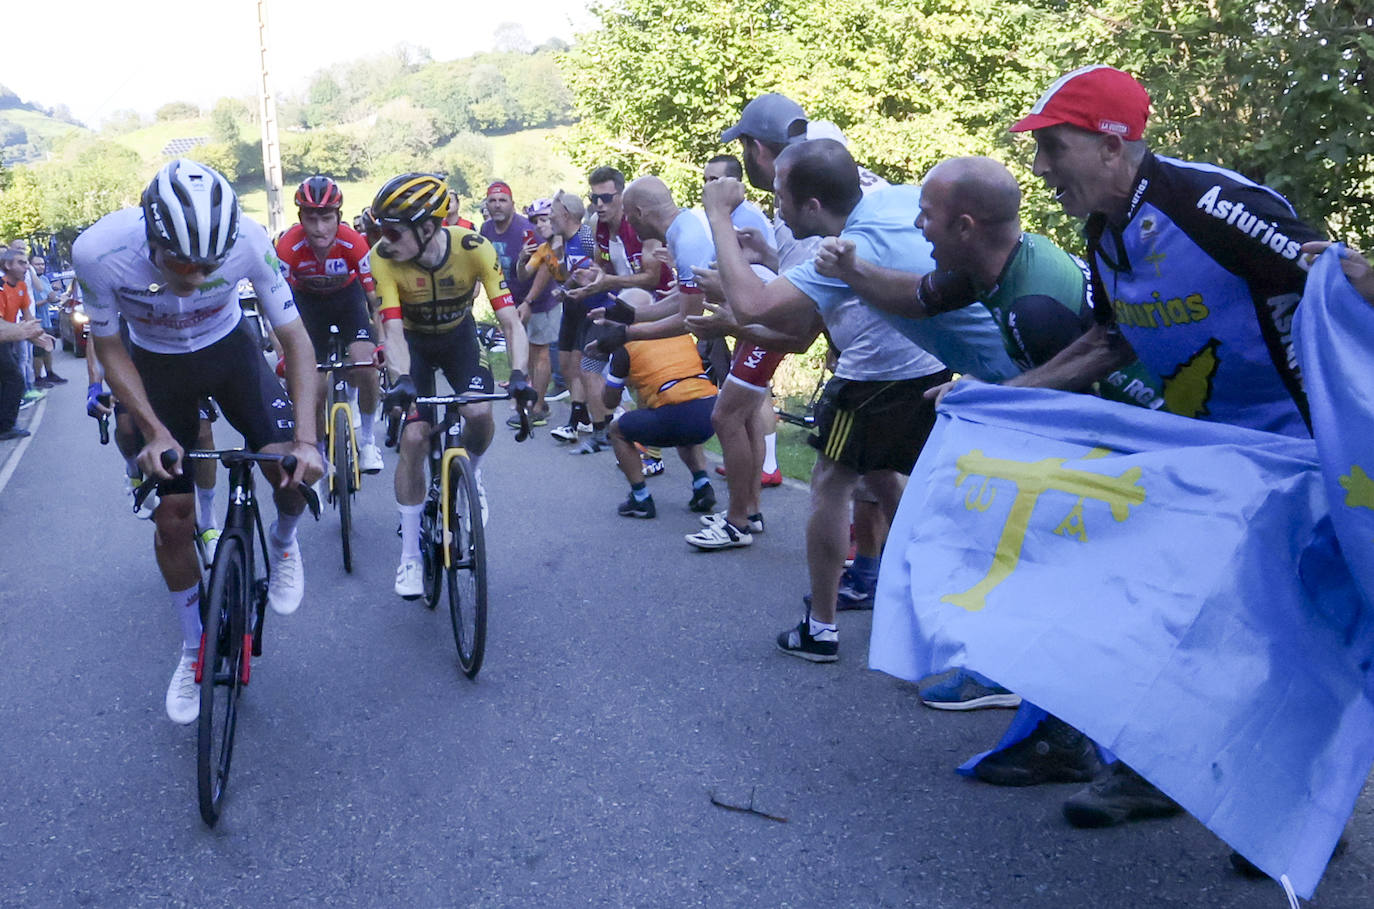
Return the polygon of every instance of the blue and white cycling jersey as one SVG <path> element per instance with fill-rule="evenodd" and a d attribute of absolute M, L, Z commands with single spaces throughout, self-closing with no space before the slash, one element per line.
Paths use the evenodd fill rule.
<path fill-rule="evenodd" d="M 1291 323 L 1305 283 L 1307 267 L 1299 251 L 1303 243 L 1323 236 L 1300 220 L 1283 196 L 1230 170 L 1146 154 L 1128 208 L 1120 219 L 1094 215 L 1086 224 L 1098 321 L 1117 324 L 1143 364 L 1162 380 L 1165 409 L 1178 414 L 1302 437 L 1310 436 L 1307 406 L 1292 343 Z"/>

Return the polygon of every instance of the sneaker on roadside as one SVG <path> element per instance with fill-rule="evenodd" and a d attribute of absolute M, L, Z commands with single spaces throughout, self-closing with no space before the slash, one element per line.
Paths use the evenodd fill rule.
<path fill-rule="evenodd" d="M 586 434 L 595 432 L 595 428 L 592 423 L 582 422 L 578 422 L 575 427 L 578 432 Z"/>
<path fill-rule="evenodd" d="M 694 490 L 688 504 L 689 510 L 699 513 L 710 513 L 717 503 L 713 487 L 708 482 Z"/>
<path fill-rule="evenodd" d="M 556 384 L 553 390 L 544 396 L 546 401 L 561 401 L 570 398 L 570 390 L 566 385 Z"/>
<path fill-rule="evenodd" d="M 610 448 L 609 443 L 604 440 L 598 440 L 594 434 L 580 442 L 577 446 L 569 450 L 568 454 L 579 455 L 594 454 Z"/>
<path fill-rule="evenodd" d="M 978 779 L 994 785 L 1021 787 L 1047 783 L 1090 782 L 1102 771 L 1095 744 L 1081 732 L 1052 716 L 1042 720 L 1026 738 L 986 757 L 975 766 L 974 773 Z"/>
<path fill-rule="evenodd" d="M 744 528 L 752 535 L 762 534 L 764 530 L 764 522 L 762 513 L 758 513 L 748 516 L 748 526 Z M 722 511 L 704 515 L 699 519 L 701 524 L 708 527 L 714 524 L 724 523 L 727 519 L 728 512 Z"/>
<path fill-rule="evenodd" d="M 7 441 L 25 438 L 32 434 L 27 430 L 13 427 L 0 433 L 0 441 Z"/>
<path fill-rule="evenodd" d="M 1111 766 L 1106 775 L 1067 799 L 1063 806 L 1064 816 L 1072 826 L 1083 828 L 1094 828 L 1112 826 L 1134 820 L 1169 817 L 1183 811 L 1179 805 L 1123 762 L 1119 761 Z"/>
<path fill-rule="evenodd" d="M 656 508 L 651 495 L 642 501 L 636 500 L 632 491 L 625 501 L 618 506 L 617 513 L 623 517 L 651 519 L 656 517 Z"/>
<path fill-rule="evenodd" d="M 761 472 L 760 485 L 765 488 L 772 487 L 777 487 L 782 486 L 783 476 L 779 467 L 770 472 L 766 471 Z"/>
<path fill-rule="evenodd" d="M 22 397 L 22 402 L 33 403 L 43 399 L 46 395 L 46 392 L 40 389 L 34 388 L 25 392 Z"/>
<path fill-rule="evenodd" d="M 362 473 L 369 474 L 377 474 L 383 470 L 384 464 L 379 447 L 375 444 L 363 444 L 359 450 L 359 468 Z"/>
<path fill-rule="evenodd" d="M 288 547 L 280 547 L 273 543 L 269 532 L 269 568 L 270 576 L 268 592 L 268 603 L 278 615 L 288 615 L 294 613 L 299 607 L 303 598 L 304 588 L 304 573 L 301 559 L 299 542 L 295 541 Z"/>
<path fill-rule="evenodd" d="M 550 431 L 550 436 L 558 441 L 567 442 L 576 442 L 578 437 L 578 432 L 576 424 L 570 423 L 566 425 L 557 427 Z"/>
<path fill-rule="evenodd" d="M 549 409 L 545 408 L 544 410 L 530 413 L 530 422 L 532 427 L 542 427 L 548 424 L 551 413 Z"/>
<path fill-rule="evenodd" d="M 217 548 L 218 541 L 221 535 L 221 531 L 214 528 L 209 528 L 200 532 L 198 536 L 204 555 L 204 564 L 207 568 L 212 565 Z"/>
<path fill-rule="evenodd" d="M 68 384 L 68 380 L 53 373 L 49 372 L 46 378 L 51 385 L 61 385 Z"/>
<path fill-rule="evenodd" d="M 838 660 L 838 636 L 836 631 L 830 630 L 823 631 L 817 636 L 813 636 L 810 631 L 810 607 L 808 602 L 806 613 L 797 625 L 782 632 L 776 637 L 776 646 L 783 652 L 813 662 L 834 662 Z"/>
<path fill-rule="evenodd" d="M 934 709 L 954 711 L 964 711 L 991 708 L 1015 708 L 1020 706 L 1022 698 L 1004 687 L 986 685 L 966 670 L 960 669 L 948 678 L 930 685 L 921 692 L 922 703 Z"/>
<path fill-rule="evenodd" d="M 418 560 L 403 560 L 397 568 L 393 591 L 404 599 L 415 599 L 420 597 L 423 592 L 422 562 Z"/>
<path fill-rule="evenodd" d="M 705 526 L 701 530 L 685 536 L 686 541 L 698 549 L 708 551 L 750 546 L 753 541 L 753 535 L 749 532 L 737 528 L 725 520 Z"/>
<path fill-rule="evenodd" d="M 176 724 L 187 725 L 197 720 L 199 715 L 199 687 L 196 682 L 196 658 L 194 654 L 183 651 L 166 692 L 165 706 L 168 717 Z"/>
<path fill-rule="evenodd" d="M 837 609 L 842 611 L 849 610 L 873 610 L 873 601 L 875 590 L 875 584 L 863 580 L 853 573 L 852 569 L 846 568 L 841 577 L 837 598 Z"/>

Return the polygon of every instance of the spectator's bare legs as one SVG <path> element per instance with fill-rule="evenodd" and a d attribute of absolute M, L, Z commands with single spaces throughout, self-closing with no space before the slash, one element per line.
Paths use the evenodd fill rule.
<path fill-rule="evenodd" d="M 644 482 L 642 463 L 635 445 L 624 437 L 620 429 L 619 420 L 615 420 L 609 427 L 608 436 L 619 466 L 627 481 L 633 486 Z"/>
<path fill-rule="evenodd" d="M 726 518 L 735 528 L 748 528 L 750 515 L 759 512 L 760 476 L 764 453 L 762 436 L 757 433 L 759 427 L 760 401 L 768 402 L 768 396 L 760 390 L 728 379 L 721 387 L 712 414 L 712 425 L 721 446 L 729 495 Z"/>
<path fill-rule="evenodd" d="M 697 444 L 686 446 L 678 446 L 676 450 L 683 463 L 692 475 L 706 473 L 706 459 L 703 445 Z"/>
<path fill-rule="evenodd" d="M 834 624 L 838 588 L 848 548 L 849 513 L 852 493 L 859 479 L 858 472 L 822 456 L 817 461 L 811 479 L 811 506 L 806 535 L 808 567 L 811 585 L 811 618 L 820 623 Z"/>
<path fill-rule="evenodd" d="M 612 411 L 606 407 L 603 398 L 604 386 L 605 382 L 601 372 L 583 371 L 581 375 L 581 382 L 586 394 L 586 402 L 594 426 L 603 423 Z"/>
<path fill-rule="evenodd" d="M 529 344 L 530 358 L 530 384 L 537 391 L 538 397 L 531 410 L 532 414 L 548 411 L 548 405 L 545 399 L 545 395 L 551 375 L 551 363 L 548 345 L 541 345 Z"/>

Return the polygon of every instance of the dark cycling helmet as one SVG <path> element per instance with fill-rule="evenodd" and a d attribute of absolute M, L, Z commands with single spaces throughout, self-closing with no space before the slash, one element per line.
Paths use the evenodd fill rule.
<path fill-rule="evenodd" d="M 226 178 L 216 170 L 182 157 L 166 164 L 143 192 L 141 202 L 150 254 L 160 247 L 177 260 L 198 265 L 218 266 L 227 258 L 237 238 L 240 212 L 236 194 Z"/>
<path fill-rule="evenodd" d="M 295 193 L 295 204 L 302 209 L 326 209 L 341 210 L 343 203 L 342 191 L 334 180 L 329 177 L 317 174 L 302 182 Z"/>
<path fill-rule="evenodd" d="M 408 173 L 392 178 L 377 192 L 372 205 L 372 213 L 378 222 L 389 222 L 415 226 L 430 218 L 443 219 L 449 212 L 449 188 L 443 178 L 434 174 Z"/>
<path fill-rule="evenodd" d="M 370 206 L 364 208 L 360 214 L 360 219 L 364 234 L 380 231 L 380 226 L 376 217 L 373 212 Z"/>

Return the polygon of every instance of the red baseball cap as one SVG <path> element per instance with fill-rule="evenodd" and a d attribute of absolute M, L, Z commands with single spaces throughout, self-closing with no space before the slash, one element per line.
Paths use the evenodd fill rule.
<path fill-rule="evenodd" d="M 1142 138 L 1150 110 L 1150 96 L 1144 87 L 1132 76 L 1120 70 L 1104 65 L 1092 65 L 1072 71 L 1055 81 L 1036 102 L 1029 115 L 1016 122 L 1010 132 L 1022 132 L 1063 124 L 1069 124 L 1089 131 L 1119 135 L 1130 142 Z"/>

